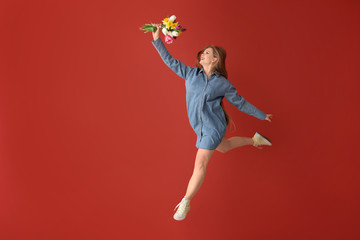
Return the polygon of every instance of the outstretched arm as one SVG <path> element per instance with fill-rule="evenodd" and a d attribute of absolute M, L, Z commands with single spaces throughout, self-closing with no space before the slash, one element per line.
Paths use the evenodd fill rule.
<path fill-rule="evenodd" d="M 153 38 L 154 40 L 152 42 L 155 47 L 166 65 L 176 73 L 177 75 L 186 80 L 187 77 L 190 71 L 192 71 L 194 68 L 187 66 L 180 61 L 172 57 L 169 53 L 161 40 L 159 36 L 160 32 L 160 25 L 156 25 L 157 27 L 157 31 L 153 33 Z"/>
<path fill-rule="evenodd" d="M 225 98 L 232 104 L 238 108 L 241 111 L 248 114 L 253 116 L 261 120 L 266 120 L 270 122 L 271 122 L 271 120 L 272 114 L 266 114 L 260 110 L 258 109 L 250 103 L 245 100 L 242 96 L 238 95 L 236 88 L 229 81 L 228 83 L 229 85 L 227 86 L 225 94 Z"/>

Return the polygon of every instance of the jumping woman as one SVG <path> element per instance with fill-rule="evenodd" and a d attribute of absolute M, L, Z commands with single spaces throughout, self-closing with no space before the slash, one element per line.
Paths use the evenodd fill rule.
<path fill-rule="evenodd" d="M 225 66 L 226 51 L 222 48 L 217 46 L 208 46 L 197 53 L 197 67 L 192 67 L 186 66 L 180 61 L 172 57 L 167 50 L 159 36 L 161 27 L 157 24 L 157 30 L 153 33 L 153 39 L 152 43 L 160 55 L 165 64 L 179 76 L 185 80 L 186 92 L 186 99 L 187 111 L 190 123 L 197 136 L 196 147 L 198 148 L 195 160 L 194 170 L 189 182 L 186 193 L 180 203 L 176 206 L 177 210 L 174 216 L 174 220 L 184 220 L 190 208 L 190 202 L 201 186 L 204 180 L 206 173 L 206 169 L 214 150 L 224 153 L 238 147 L 248 145 L 258 146 L 263 145 L 272 145 L 270 141 L 258 133 L 251 137 L 233 137 L 228 139 L 224 138 L 230 118 L 223 108 L 222 101 L 224 97 L 241 111 L 253 116 L 261 120 L 266 120 L 271 122 L 272 114 L 266 114 L 245 100 L 242 96 L 238 95 L 236 90 L 232 83 L 227 80 L 228 75 Z"/>

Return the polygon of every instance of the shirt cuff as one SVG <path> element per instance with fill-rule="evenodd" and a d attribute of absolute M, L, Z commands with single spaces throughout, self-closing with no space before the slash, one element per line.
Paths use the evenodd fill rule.
<path fill-rule="evenodd" d="M 152 44 L 157 47 L 157 45 L 158 47 L 161 41 L 161 38 L 160 37 L 156 40 L 152 40 Z"/>
<path fill-rule="evenodd" d="M 266 116 L 266 114 L 264 112 L 260 111 L 260 112 L 259 116 L 260 114 L 259 119 L 264 120 L 265 120 Z"/>

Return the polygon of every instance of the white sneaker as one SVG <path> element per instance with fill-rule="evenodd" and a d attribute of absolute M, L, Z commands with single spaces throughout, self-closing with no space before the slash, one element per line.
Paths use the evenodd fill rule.
<path fill-rule="evenodd" d="M 263 136 L 256 132 L 252 139 L 253 139 L 254 143 L 253 146 L 258 147 L 256 146 L 262 145 L 266 145 L 271 146 L 272 144 L 267 138 Z"/>
<path fill-rule="evenodd" d="M 176 220 L 180 221 L 184 219 L 185 219 L 186 216 L 190 209 L 190 200 L 185 199 L 185 196 L 180 203 L 175 207 L 174 212 L 176 208 L 178 208 L 176 212 L 173 217 Z"/>

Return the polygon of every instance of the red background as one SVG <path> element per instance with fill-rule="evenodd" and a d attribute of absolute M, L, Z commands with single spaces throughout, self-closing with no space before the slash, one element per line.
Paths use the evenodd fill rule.
<path fill-rule="evenodd" d="M 189 1 L 131 1 L 125 4 L 121 1 L 33 1 L 1 1 L 0 6 L 0 223 L 0 239 L 147 239 L 151 237 L 164 239 L 359 239 L 359 112 L 360 3 L 356 1 Z M 251 146 L 236 149 L 224 154 L 216 152 L 210 162 L 204 184 L 193 200 L 186 221 L 177 222 L 172 219 L 173 209 L 183 196 L 193 169 L 196 137 L 189 124 L 186 113 L 184 81 L 167 68 L 151 43 L 152 36 L 138 30 L 143 23 L 158 22 L 172 13 L 178 16 L 178 21 L 189 30 L 167 47 L 172 56 L 193 67 L 197 51 L 209 44 L 220 45 L 228 51 L 227 66 L 229 79 L 246 99 L 265 112 L 274 114 L 273 122 L 260 121 L 239 111 L 225 100 L 225 106 L 236 123 L 237 129 L 229 129 L 227 136 L 252 136 L 257 130 L 270 138 L 274 146 L 259 150 Z"/>

